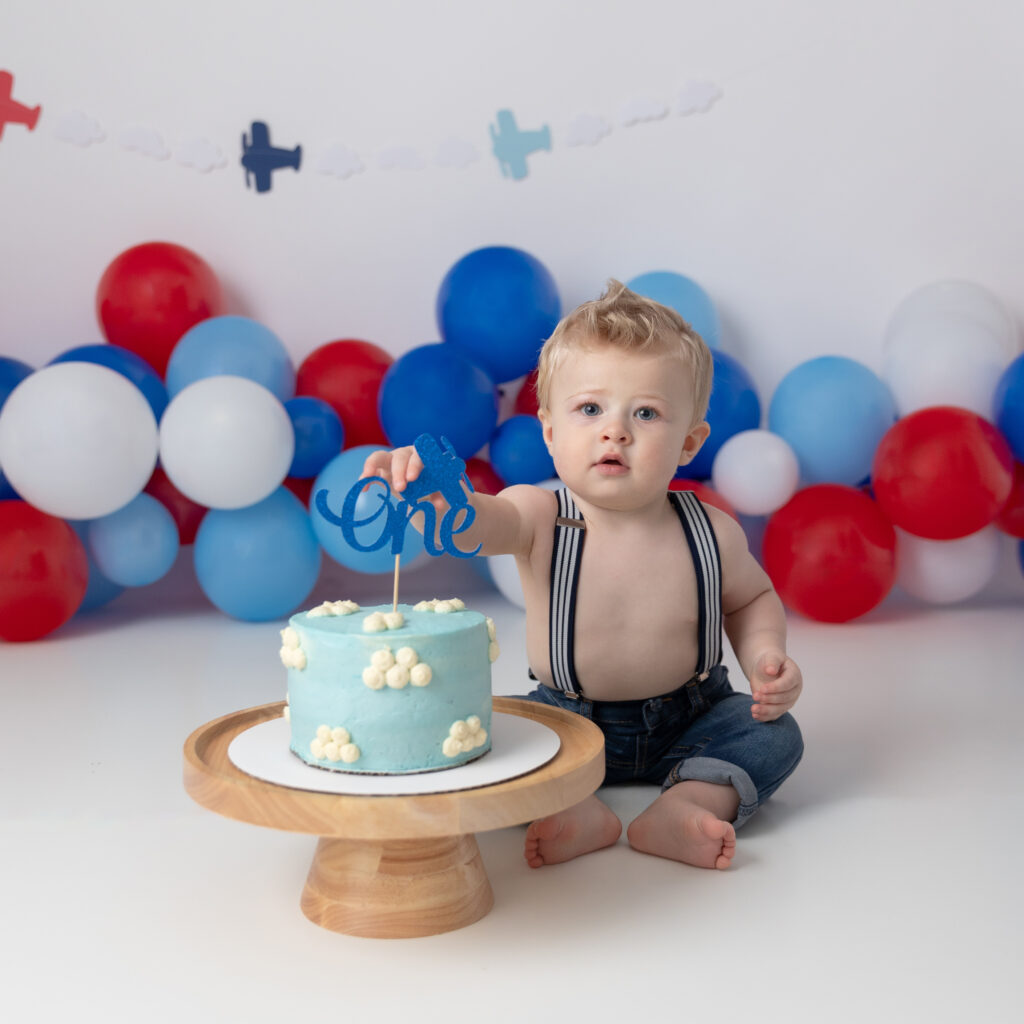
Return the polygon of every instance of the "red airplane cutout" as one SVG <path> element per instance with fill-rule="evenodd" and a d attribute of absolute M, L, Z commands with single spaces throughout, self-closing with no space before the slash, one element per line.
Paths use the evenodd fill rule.
<path fill-rule="evenodd" d="M 12 99 L 13 75 L 6 71 L 0 71 L 0 136 L 2 136 L 4 126 L 8 123 L 16 123 L 25 124 L 29 130 L 34 129 L 41 111 L 41 106 L 30 108 Z"/>

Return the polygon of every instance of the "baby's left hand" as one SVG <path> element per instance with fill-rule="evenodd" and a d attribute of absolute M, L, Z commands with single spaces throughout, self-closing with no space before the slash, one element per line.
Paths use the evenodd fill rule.
<path fill-rule="evenodd" d="M 802 692 L 802 674 L 796 663 L 781 651 L 769 651 L 762 654 L 756 662 L 750 680 L 753 698 L 752 715 L 757 721 L 769 722 L 778 718 L 793 707 Z"/>

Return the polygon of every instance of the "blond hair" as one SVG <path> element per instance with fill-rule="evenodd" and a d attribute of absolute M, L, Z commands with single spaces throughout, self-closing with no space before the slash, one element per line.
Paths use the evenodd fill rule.
<path fill-rule="evenodd" d="M 710 351 L 701 337 L 675 310 L 634 292 L 615 279 L 610 279 L 605 292 L 601 297 L 581 305 L 561 320 L 545 343 L 540 353 L 536 386 L 540 409 L 547 410 L 552 377 L 567 352 L 597 343 L 610 345 L 626 351 L 653 354 L 661 353 L 680 359 L 693 371 L 694 424 L 705 418 L 712 385 L 713 363 Z"/>

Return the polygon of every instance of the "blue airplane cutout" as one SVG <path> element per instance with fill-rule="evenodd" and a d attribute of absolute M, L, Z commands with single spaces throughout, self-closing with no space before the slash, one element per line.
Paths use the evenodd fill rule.
<path fill-rule="evenodd" d="M 257 193 L 268 192 L 272 186 L 271 176 L 274 170 L 289 166 L 299 170 L 301 158 L 301 145 L 291 150 L 270 146 L 268 125 L 264 122 L 254 121 L 251 126 L 251 138 L 244 133 L 242 137 L 243 154 L 240 161 L 246 172 L 246 187 L 251 187 L 251 177 L 255 177 Z"/>
<path fill-rule="evenodd" d="M 500 165 L 503 176 L 519 180 L 525 178 L 528 173 L 526 157 L 534 152 L 551 149 L 551 138 L 549 126 L 545 126 L 538 130 L 530 131 L 522 131 L 518 129 L 513 113 L 509 110 L 499 110 L 496 115 L 497 125 L 488 125 L 492 141 L 492 150 Z"/>

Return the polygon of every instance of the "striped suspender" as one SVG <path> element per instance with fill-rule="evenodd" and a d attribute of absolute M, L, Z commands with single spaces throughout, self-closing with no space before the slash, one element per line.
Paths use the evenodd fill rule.
<path fill-rule="evenodd" d="M 694 492 L 682 490 L 669 492 L 688 541 L 697 577 L 699 610 L 698 621 L 699 652 L 696 674 L 702 677 L 721 661 L 722 648 L 721 639 L 722 624 L 721 605 L 721 568 L 717 542 L 707 514 Z"/>
<path fill-rule="evenodd" d="M 549 644 L 552 679 L 557 689 L 577 694 L 583 693 L 575 671 L 574 654 L 575 608 L 582 546 L 585 535 L 585 525 L 577 506 L 566 488 L 557 491 L 558 506 L 551 569 Z M 695 674 L 703 678 L 722 659 L 721 568 L 718 547 L 710 521 L 698 498 L 691 490 L 668 492 L 687 539 L 696 573 L 698 596 L 698 662 Z"/>
<path fill-rule="evenodd" d="M 579 557 L 585 534 L 585 524 L 573 498 L 566 488 L 557 491 L 558 506 L 551 566 L 551 582 L 549 634 L 550 661 L 553 681 L 556 689 L 579 694 L 581 689 L 575 673 L 574 650 L 575 605 L 579 574 Z"/>

